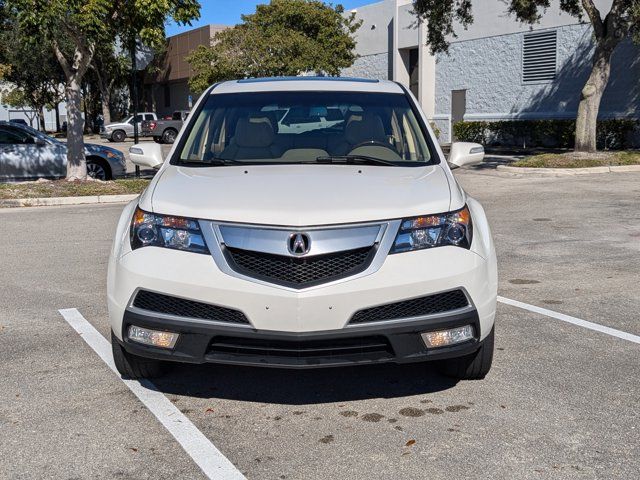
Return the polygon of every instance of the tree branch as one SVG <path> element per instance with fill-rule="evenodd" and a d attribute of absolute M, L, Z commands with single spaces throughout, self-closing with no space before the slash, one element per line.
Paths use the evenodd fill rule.
<path fill-rule="evenodd" d="M 59 47 L 58 43 L 54 38 L 53 43 L 53 48 L 55 55 L 63 70 L 67 78 L 71 77 L 73 73 L 69 64 L 69 63 Z"/>
<path fill-rule="evenodd" d="M 582 0 L 582 5 L 588 16 L 595 32 L 596 38 L 601 39 L 606 35 L 605 28 L 600 12 L 592 0 Z"/>

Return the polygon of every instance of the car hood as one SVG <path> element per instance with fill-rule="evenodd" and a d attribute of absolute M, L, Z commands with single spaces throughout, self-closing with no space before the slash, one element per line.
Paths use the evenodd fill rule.
<path fill-rule="evenodd" d="M 119 123 L 115 122 L 117 123 L 110 123 L 103 126 L 106 128 L 111 128 L 118 127 L 120 128 L 131 125 L 127 123 Z"/>
<path fill-rule="evenodd" d="M 213 220 L 271 225 L 304 226 L 359 222 L 415 216 L 448 211 L 450 207 L 450 191 L 449 182 L 443 168 L 439 165 L 406 168 L 394 167 L 338 165 L 284 165 L 231 167 L 190 168 L 167 165 L 158 175 L 156 182 L 150 186 L 140 200 L 141 208 L 158 213 Z"/>

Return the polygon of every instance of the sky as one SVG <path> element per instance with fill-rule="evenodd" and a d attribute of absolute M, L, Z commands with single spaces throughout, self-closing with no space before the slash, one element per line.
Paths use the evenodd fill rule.
<path fill-rule="evenodd" d="M 198 21 L 192 22 L 192 26 L 179 26 L 173 23 L 167 24 L 167 37 L 202 26 L 210 24 L 219 24 L 234 25 L 240 22 L 240 14 L 246 14 L 253 13 L 257 4 L 268 3 L 266 0 L 200 0 L 201 6 L 201 17 Z M 380 0 L 335 0 L 328 3 L 341 4 L 348 10 L 364 5 L 374 3 Z"/>

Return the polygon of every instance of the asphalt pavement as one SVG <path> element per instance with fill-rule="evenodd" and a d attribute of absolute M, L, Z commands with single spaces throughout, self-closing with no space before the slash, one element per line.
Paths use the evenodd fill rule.
<path fill-rule="evenodd" d="M 167 377 L 153 382 L 156 388 L 249 479 L 636 479 L 640 470 L 640 343 L 538 313 L 499 302 L 496 329 L 496 353 L 492 372 L 482 381 L 453 382 L 424 364 L 299 371 L 223 366 L 176 366 Z M 193 458 L 57 311 L 74 307 L 104 338 L 109 338 L 106 304 L 106 265 L 113 234 L 122 205 L 110 206 L 45 207 L 0 210 L 0 368 L 0 479 L 65 478 L 206 478 Z M 456 173 L 467 192 L 482 202 L 492 225 L 499 261 L 499 295 L 639 337 L 640 333 L 640 173 L 624 173 L 555 177 L 516 176 L 489 170 L 463 170 Z"/>

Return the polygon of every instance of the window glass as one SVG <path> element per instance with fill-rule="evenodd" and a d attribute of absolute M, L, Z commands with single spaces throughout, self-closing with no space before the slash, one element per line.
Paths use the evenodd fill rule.
<path fill-rule="evenodd" d="M 11 144 L 27 144 L 34 143 L 33 137 L 26 132 L 16 129 L 9 127 L 2 126 L 4 127 L 0 127 L 0 144 L 8 145 Z"/>
<path fill-rule="evenodd" d="M 237 162 L 260 163 L 291 163 L 312 161 L 324 156 L 364 156 L 393 162 L 405 166 L 417 166 L 431 161 L 430 139 L 425 134 L 405 94 L 349 92 L 306 92 L 302 91 L 234 94 L 212 94 L 201 109 L 184 142 L 177 148 L 174 162 L 209 162 L 222 159 Z"/>

